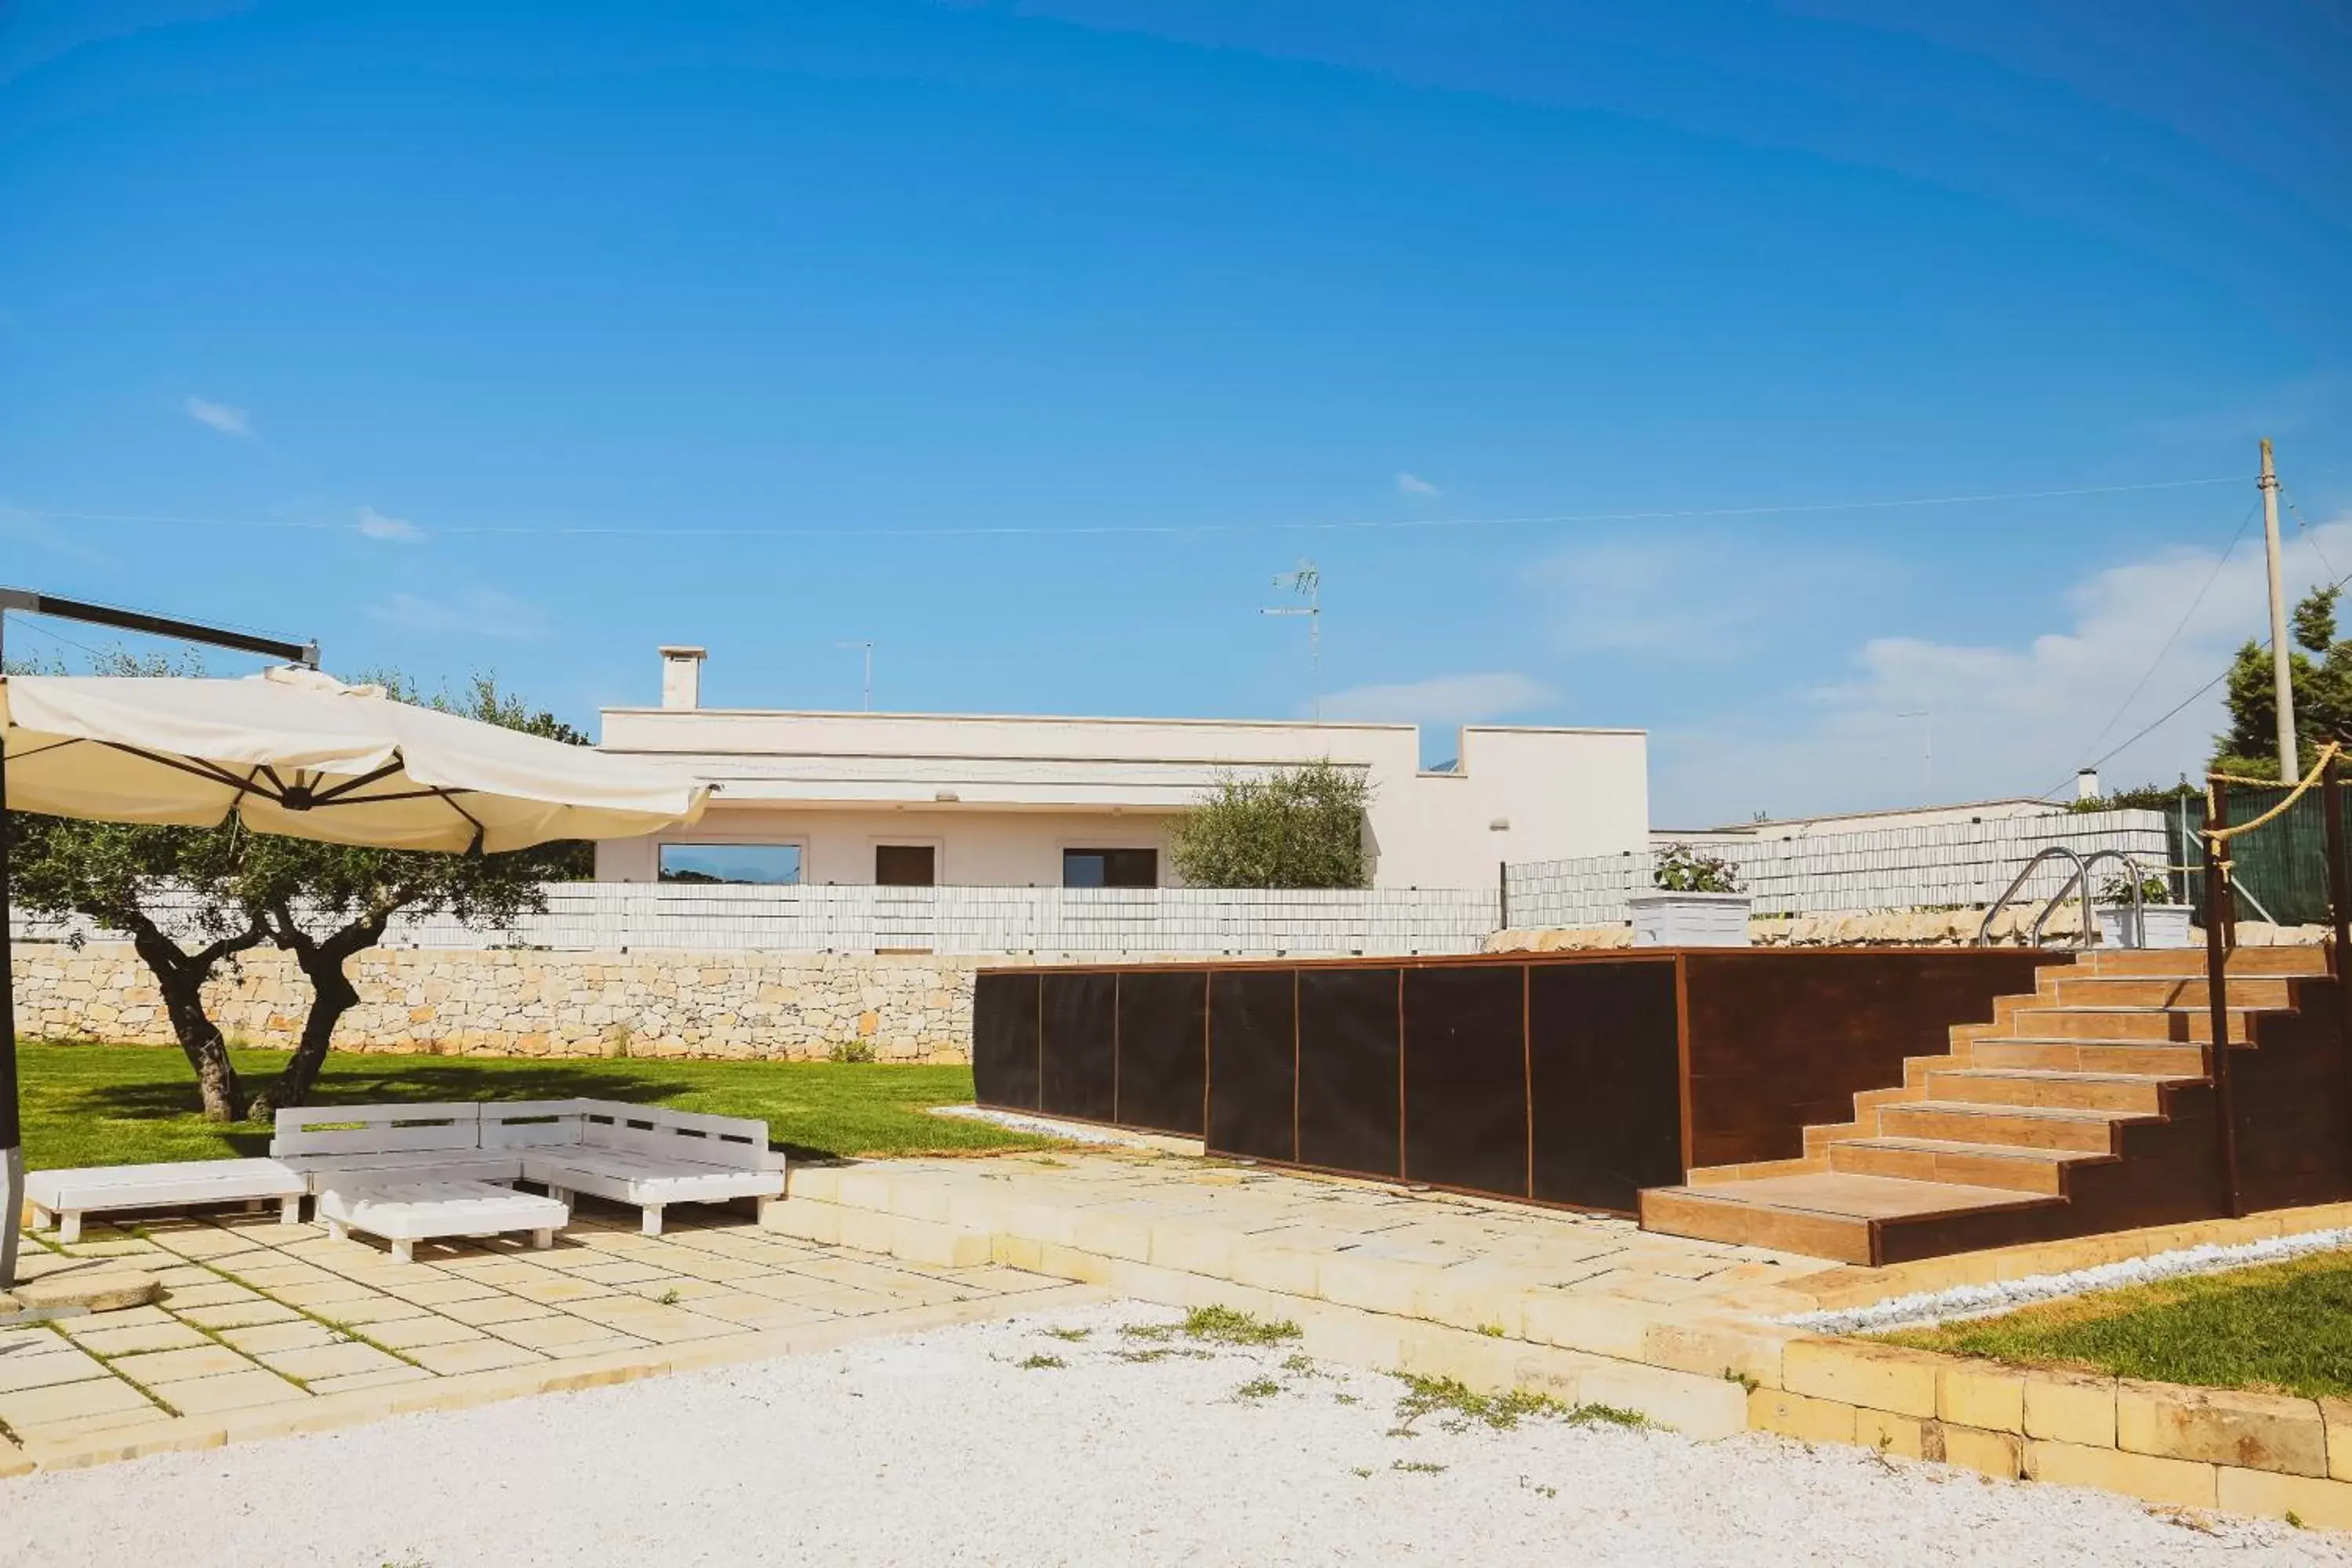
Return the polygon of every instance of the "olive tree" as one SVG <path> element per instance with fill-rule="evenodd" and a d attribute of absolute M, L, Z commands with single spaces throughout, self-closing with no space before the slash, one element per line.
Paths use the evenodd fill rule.
<path fill-rule="evenodd" d="M 1170 853 L 1185 883 L 1198 887 L 1281 889 L 1358 889 L 1368 885 L 1364 843 L 1364 809 L 1370 795 L 1369 783 L 1360 771 L 1341 768 L 1326 760 L 1255 777 L 1223 776 L 1174 828 Z"/>

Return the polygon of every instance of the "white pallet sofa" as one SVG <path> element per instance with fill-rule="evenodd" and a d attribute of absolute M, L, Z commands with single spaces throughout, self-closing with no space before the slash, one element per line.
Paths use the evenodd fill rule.
<path fill-rule="evenodd" d="M 270 1156 L 305 1176 L 307 1192 L 315 1196 L 333 1178 L 392 1180 L 408 1173 L 452 1181 L 511 1182 L 520 1177 L 510 1154 L 481 1149 L 481 1106 L 476 1102 L 424 1102 L 413 1104 L 306 1107 L 278 1110 Z"/>
<path fill-rule="evenodd" d="M 481 1107 L 483 1149 L 510 1149 L 522 1154 L 522 1179 L 544 1184 L 554 1198 L 583 1194 L 640 1207 L 642 1233 L 658 1236 L 667 1205 L 782 1196 L 784 1189 L 785 1158 L 768 1150 L 768 1127 L 757 1119 L 730 1118 L 593 1100 L 562 1101 L 486 1103 Z"/>
<path fill-rule="evenodd" d="M 541 1184 L 560 1202 L 580 1193 L 638 1206 L 644 1234 L 660 1235 L 664 1209 L 670 1205 L 781 1196 L 784 1187 L 785 1158 L 769 1151 L 764 1122 L 594 1100 L 301 1108 L 278 1111 L 272 1154 L 306 1175 L 311 1193 L 403 1181 Z"/>
<path fill-rule="evenodd" d="M 282 1221 L 297 1222 L 306 1184 L 304 1176 L 277 1159 L 236 1159 L 37 1171 L 26 1178 L 26 1201 L 41 1224 L 55 1224 L 61 1245 L 79 1242 L 84 1214 L 171 1208 L 189 1205 L 279 1202 Z"/>

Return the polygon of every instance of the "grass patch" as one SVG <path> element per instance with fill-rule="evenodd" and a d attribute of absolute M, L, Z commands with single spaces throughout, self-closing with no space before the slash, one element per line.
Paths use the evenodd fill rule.
<path fill-rule="evenodd" d="M 1192 1339 L 1234 1345 L 1266 1346 L 1299 1338 L 1302 1331 L 1294 1321 L 1260 1320 L 1248 1312 L 1216 1305 L 1191 1310 L 1176 1331 Z"/>
<path fill-rule="evenodd" d="M 1260 1376 L 1239 1386 L 1235 1391 L 1235 1397 L 1245 1400 L 1259 1400 L 1272 1397 L 1283 1392 L 1283 1385 L 1273 1377 Z"/>
<path fill-rule="evenodd" d="M 2325 1397 L 2352 1395 L 2352 1257 L 2332 1252 L 2228 1273 L 2186 1277 L 2031 1306 L 1997 1317 L 1870 1336 L 1885 1342 L 2028 1365 L 2077 1369 L 2144 1380 Z"/>
<path fill-rule="evenodd" d="M 1051 1147 L 1053 1141 L 975 1121 L 929 1116 L 929 1109 L 973 1100 L 971 1071 L 961 1066 L 878 1064 L 849 1070 L 822 1062 L 747 1062 L 631 1058 L 462 1058 L 419 1054 L 339 1053 L 330 1056 L 318 1083 L 316 1103 L 593 1098 L 762 1120 L 787 1153 L 809 1159 Z M 26 1040 L 19 1046 L 26 1163 L 36 1169 L 265 1155 L 271 1133 L 265 1123 L 221 1124 L 203 1121 L 190 1068 L 175 1047 Z M 276 1075 L 287 1058 L 285 1052 L 239 1048 L 230 1053 L 241 1075 L 257 1084 Z"/>
<path fill-rule="evenodd" d="M 1048 1337 L 1067 1342 L 1083 1342 L 1090 1336 L 1092 1331 L 1087 1328 L 1072 1327 L 1049 1327 L 1043 1331 Z"/>
<path fill-rule="evenodd" d="M 1395 1471 L 1409 1473 L 1434 1474 L 1443 1472 L 1448 1468 L 1442 1464 L 1424 1461 L 1392 1460 L 1391 1468 Z"/>
<path fill-rule="evenodd" d="M 1063 1359 L 1056 1355 L 1038 1353 L 1030 1355 L 1015 1364 L 1023 1370 L 1063 1369 L 1067 1365 Z"/>
<path fill-rule="evenodd" d="M 1423 1416 L 1440 1414 L 1442 1427 L 1459 1432 L 1478 1422 L 1498 1430 L 1511 1430 L 1529 1416 L 1555 1419 L 1572 1426 L 1610 1425 L 1634 1428 L 1646 1427 L 1650 1423 L 1638 1412 L 1602 1404 L 1570 1405 L 1552 1395 L 1526 1388 L 1496 1394 L 1479 1394 L 1455 1379 L 1397 1373 L 1408 1389 L 1397 1405 L 1398 1426 L 1391 1435 L 1412 1436 L 1414 1424 Z"/>

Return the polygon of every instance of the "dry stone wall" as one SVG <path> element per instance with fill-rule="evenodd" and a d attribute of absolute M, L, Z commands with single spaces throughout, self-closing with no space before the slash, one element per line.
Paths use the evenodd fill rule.
<path fill-rule="evenodd" d="M 968 1062 L 975 959 L 957 956 L 723 952 L 375 950 L 352 961 L 362 1003 L 341 1020 L 338 1049 L 486 1056 L 810 1059 L 848 1052 L 890 1061 Z M 159 994 L 129 944 L 91 942 L 78 951 L 66 944 L 19 943 L 15 950 L 16 1006 L 22 1036 L 165 1044 L 173 1041 Z M 310 990 L 288 955 L 270 949 L 249 953 L 206 988 L 211 1015 L 235 1043 L 290 1048 L 299 1034 Z"/>

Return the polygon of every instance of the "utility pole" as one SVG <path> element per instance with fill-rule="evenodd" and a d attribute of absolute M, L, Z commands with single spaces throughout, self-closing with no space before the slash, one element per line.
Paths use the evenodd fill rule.
<path fill-rule="evenodd" d="M 1305 616 L 1309 620 L 1311 665 L 1313 679 L 1312 713 L 1318 721 L 1320 718 L 1319 571 L 1312 562 L 1302 559 L 1297 568 L 1290 573 L 1277 575 L 1274 580 L 1275 587 L 1288 587 L 1307 599 L 1307 605 L 1261 609 L 1261 615 L 1279 616 Z"/>
<path fill-rule="evenodd" d="M 2291 679 L 2291 647 L 2287 634 L 2287 613 L 2282 581 L 2281 540 L 2277 501 L 2278 487 L 2270 439 L 2261 440 L 2261 470 L 2258 483 L 2263 507 L 2276 712 L 2276 729 L 2281 783 L 2292 784 L 2300 777 Z"/>
<path fill-rule="evenodd" d="M 863 650 L 864 663 L 863 699 L 864 710 L 870 712 L 873 709 L 873 657 L 874 642 L 868 641 L 839 641 L 834 646 L 845 649 L 855 648 Z"/>

